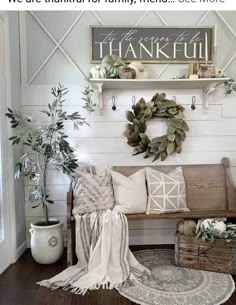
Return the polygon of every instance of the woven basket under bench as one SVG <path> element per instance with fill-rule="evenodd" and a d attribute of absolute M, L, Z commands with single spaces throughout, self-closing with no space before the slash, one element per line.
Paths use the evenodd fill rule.
<path fill-rule="evenodd" d="M 178 266 L 197 269 L 219 272 L 234 274 L 236 274 L 236 241 L 228 242 L 225 240 L 216 240 L 213 242 L 197 239 L 193 236 L 187 236 L 179 234 L 176 234 L 175 251 L 175 264 Z"/>

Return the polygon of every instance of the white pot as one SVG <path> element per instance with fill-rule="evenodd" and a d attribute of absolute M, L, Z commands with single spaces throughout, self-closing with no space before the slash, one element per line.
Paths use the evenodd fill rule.
<path fill-rule="evenodd" d="M 47 226 L 43 225 L 44 221 L 38 221 L 34 223 L 31 223 L 30 233 L 31 235 L 31 249 L 32 255 L 35 260 L 36 261 L 41 264 L 50 264 L 55 262 L 60 259 L 63 253 L 64 246 L 63 241 L 63 224 L 57 219 L 49 219 L 49 222 L 53 224 Z"/>

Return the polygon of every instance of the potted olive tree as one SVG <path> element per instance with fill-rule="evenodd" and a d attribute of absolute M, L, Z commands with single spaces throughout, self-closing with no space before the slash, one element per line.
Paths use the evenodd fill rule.
<path fill-rule="evenodd" d="M 49 205 L 54 202 L 50 199 L 50 194 L 47 188 L 48 167 L 57 169 L 68 176 L 72 179 L 78 165 L 73 153 L 73 149 L 67 140 L 67 136 L 64 130 L 64 125 L 65 121 L 72 121 L 77 129 L 84 124 L 88 125 L 78 112 L 68 114 L 63 109 L 64 96 L 68 91 L 63 86 L 59 85 L 51 89 L 54 97 L 54 101 L 48 104 L 48 108 L 42 111 L 47 118 L 44 123 L 39 126 L 28 116 L 23 115 L 22 113 L 13 111 L 9 108 L 6 115 L 10 120 L 11 126 L 15 131 L 13 136 L 9 138 L 13 145 L 20 144 L 29 148 L 22 156 L 15 166 L 15 178 L 22 176 L 28 176 L 30 180 L 29 195 L 29 200 L 34 208 L 42 205 L 44 213 L 44 218 L 31 224 L 31 251 L 34 258 L 37 262 L 44 264 L 52 263 L 58 260 L 62 254 L 63 250 L 63 240 L 62 223 L 57 219 L 49 218 Z"/>

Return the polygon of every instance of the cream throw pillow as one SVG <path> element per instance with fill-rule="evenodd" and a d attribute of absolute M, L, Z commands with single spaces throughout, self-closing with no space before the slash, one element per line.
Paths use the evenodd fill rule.
<path fill-rule="evenodd" d="M 185 183 L 182 168 L 178 167 L 168 174 L 166 174 L 151 168 L 146 168 L 146 174 L 148 190 L 148 204 L 146 214 L 157 214 L 166 213 L 185 212 L 189 211 L 186 205 L 186 196 Z"/>
<path fill-rule="evenodd" d="M 147 192 L 146 188 L 145 169 L 143 169 L 138 171 L 131 176 L 127 177 L 122 174 L 115 171 L 111 171 L 115 199 L 115 203 L 114 210 L 118 212 L 126 214 L 145 213 L 147 205 Z"/>

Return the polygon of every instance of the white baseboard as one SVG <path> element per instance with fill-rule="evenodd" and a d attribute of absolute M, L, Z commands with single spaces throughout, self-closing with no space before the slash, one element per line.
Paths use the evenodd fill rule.
<path fill-rule="evenodd" d="M 16 262 L 25 251 L 27 248 L 27 241 L 24 241 L 16 250 L 15 256 L 14 258 L 14 262 Z"/>

